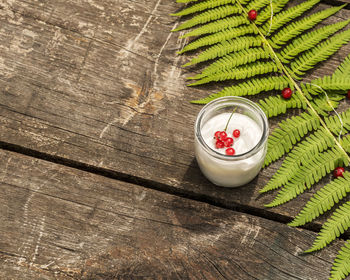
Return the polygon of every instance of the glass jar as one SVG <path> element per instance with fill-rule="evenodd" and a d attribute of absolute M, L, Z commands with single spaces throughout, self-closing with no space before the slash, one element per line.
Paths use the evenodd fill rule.
<path fill-rule="evenodd" d="M 263 165 L 267 150 L 267 141 L 269 133 L 268 121 L 266 115 L 258 105 L 248 99 L 240 97 L 222 97 L 214 100 L 202 108 L 198 115 L 195 125 L 195 153 L 197 161 L 202 172 L 210 181 L 216 185 L 224 187 L 237 187 L 246 184 L 256 177 Z M 244 133 L 257 133 L 249 136 L 254 137 L 256 144 L 250 147 L 244 153 L 231 156 L 226 155 L 221 153 L 216 149 L 209 146 L 203 137 L 202 132 L 203 127 L 207 122 L 215 117 L 224 113 L 231 113 L 234 111 L 244 118 L 249 118 L 249 122 L 253 121 L 259 129 L 259 133 L 247 131 Z M 210 141 L 214 141 L 213 137 L 218 128 L 213 127 Z M 239 124 L 244 129 L 244 123 Z M 231 126 L 235 126 L 234 122 Z"/>

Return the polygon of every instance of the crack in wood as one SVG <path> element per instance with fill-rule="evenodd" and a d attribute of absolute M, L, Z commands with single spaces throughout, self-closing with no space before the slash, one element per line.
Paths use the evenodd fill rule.
<path fill-rule="evenodd" d="M 239 204 L 216 199 L 208 196 L 191 192 L 190 190 L 186 191 L 176 188 L 170 185 L 163 184 L 158 182 L 118 172 L 99 167 L 89 165 L 69 159 L 40 152 L 12 144 L 0 141 L 0 149 L 14 152 L 61 165 L 73 168 L 109 178 L 117 180 L 142 186 L 146 188 L 155 190 L 181 197 L 201 202 L 218 207 L 267 219 L 284 224 L 285 224 L 291 221 L 290 217 L 277 213 L 269 212 L 265 209 L 261 209 L 246 205 Z M 321 225 L 315 224 L 313 222 L 302 227 L 304 229 L 315 232 L 319 231 Z M 350 235 L 346 234 L 340 237 L 342 239 L 347 239 Z"/>

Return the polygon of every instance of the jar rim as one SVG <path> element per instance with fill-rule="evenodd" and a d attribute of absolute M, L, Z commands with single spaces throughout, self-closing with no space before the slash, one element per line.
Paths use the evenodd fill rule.
<path fill-rule="evenodd" d="M 196 120 L 195 125 L 195 134 L 197 139 L 200 144 L 209 154 L 218 159 L 229 161 L 236 161 L 248 158 L 253 156 L 260 151 L 266 142 L 269 134 L 269 129 L 268 120 L 266 115 L 263 111 L 257 104 L 250 100 L 246 98 L 235 96 L 231 96 L 225 97 L 218 98 L 210 102 L 203 107 L 199 113 Z M 246 152 L 244 153 L 232 156 L 222 154 L 211 148 L 204 140 L 201 133 L 201 123 L 205 113 L 209 111 L 218 104 L 223 104 L 233 102 L 239 103 L 237 105 L 238 107 L 240 102 L 246 105 L 262 119 L 263 129 L 261 137 L 256 145 Z"/>

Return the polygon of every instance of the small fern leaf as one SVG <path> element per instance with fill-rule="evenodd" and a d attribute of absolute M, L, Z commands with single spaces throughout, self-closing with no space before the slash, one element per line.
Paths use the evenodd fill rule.
<path fill-rule="evenodd" d="M 231 69 L 235 67 L 254 62 L 260 59 L 266 59 L 270 56 L 269 52 L 262 48 L 250 48 L 231 54 L 227 55 L 220 59 L 219 59 L 204 69 L 202 73 L 195 76 L 193 79 L 200 79 L 215 73 L 225 71 Z"/>
<path fill-rule="evenodd" d="M 305 251 L 307 253 L 313 252 L 319 250 L 323 248 L 334 240 L 346 231 L 350 226 L 350 202 L 347 202 L 341 206 L 337 209 L 336 209 L 332 215 L 323 225 L 311 248 Z"/>
<path fill-rule="evenodd" d="M 224 5 L 226 6 L 221 6 L 204 12 L 196 16 L 195 16 L 182 24 L 178 27 L 176 29 L 172 30 L 173 32 L 182 30 L 187 29 L 200 24 L 204 24 L 211 21 L 221 19 L 233 14 L 236 14 L 241 13 L 241 9 L 236 5 Z"/>
<path fill-rule="evenodd" d="M 263 8 L 267 5 L 270 4 L 270 0 L 253 0 L 255 1 L 250 1 L 250 3 L 246 6 L 246 10 L 249 10 L 247 11 L 254 9 L 258 11 L 259 10 Z"/>
<path fill-rule="evenodd" d="M 286 44 L 290 40 L 301 34 L 302 32 L 312 28 L 318 23 L 334 14 L 344 7 L 342 6 L 338 7 L 333 7 L 322 11 L 300 20 L 292 23 L 280 31 L 268 41 L 277 49 Z"/>
<path fill-rule="evenodd" d="M 324 119 L 325 122 L 328 128 L 333 134 L 338 136 L 340 132 L 341 128 L 342 130 L 342 134 L 348 133 L 350 130 L 350 109 L 346 110 L 348 111 L 343 112 L 340 114 L 341 122 L 338 116 L 331 116 Z"/>
<path fill-rule="evenodd" d="M 290 87 L 293 88 L 293 86 L 287 77 L 283 76 L 270 76 L 272 77 L 257 78 L 246 81 L 233 86 L 224 88 L 223 90 L 217 93 L 211 95 L 205 98 L 200 100 L 190 101 L 195 104 L 206 104 L 218 98 L 228 96 L 240 96 L 255 95 L 265 91 L 277 90 L 281 90 L 286 87 Z"/>
<path fill-rule="evenodd" d="M 203 84 L 215 81 L 236 80 L 246 79 L 251 77 L 268 73 L 278 72 L 279 70 L 277 65 L 273 62 L 257 62 L 235 68 L 230 69 L 212 74 L 212 75 L 205 77 L 195 82 L 196 83 L 189 84 L 189 86 L 194 86 Z"/>
<path fill-rule="evenodd" d="M 197 28 L 183 35 L 182 38 L 190 37 L 195 36 L 200 36 L 206 34 L 218 32 L 222 30 L 230 28 L 234 28 L 240 26 L 249 24 L 249 21 L 246 16 L 234 16 L 226 18 L 225 18 L 221 20 L 213 22 L 207 24 Z"/>
<path fill-rule="evenodd" d="M 264 205 L 267 207 L 274 207 L 285 203 L 296 197 L 301 194 L 307 189 L 311 188 L 311 186 L 319 181 L 323 177 L 328 173 L 332 172 L 336 166 L 342 166 L 348 163 L 344 156 L 344 152 L 337 147 L 335 147 L 330 150 L 316 155 L 314 157 L 303 163 L 303 165 L 297 172 L 293 177 L 279 192 L 274 200 L 270 204 Z"/>
<path fill-rule="evenodd" d="M 324 42 L 305 53 L 293 62 L 291 64 L 291 69 L 293 74 L 300 75 L 304 75 L 306 71 L 313 68 L 316 64 L 326 59 L 340 49 L 339 48 L 350 41 L 350 29 L 333 36 L 332 38 Z"/>
<path fill-rule="evenodd" d="M 208 0 L 206 1 L 200 2 L 184 9 L 177 13 L 171 14 L 173 16 L 183 16 L 191 14 L 202 11 L 208 9 L 214 8 L 219 6 L 229 4 L 236 1 L 228 0 Z"/>
<path fill-rule="evenodd" d="M 345 177 L 340 177 L 331 182 L 323 187 L 317 192 L 311 198 L 300 212 L 295 218 L 289 225 L 295 227 L 304 225 L 309 222 L 315 219 L 330 209 L 350 192 L 350 172 L 346 172 L 342 174 Z"/>
<path fill-rule="evenodd" d="M 300 108 L 307 109 L 307 105 L 302 98 L 301 100 L 298 95 L 293 95 L 290 99 L 286 100 L 279 95 L 277 96 L 271 96 L 262 100 L 258 101 L 260 106 L 267 116 L 269 118 L 277 116 L 281 114 L 286 113 L 287 109 L 294 108 Z"/>
<path fill-rule="evenodd" d="M 350 54 L 344 61 L 337 69 L 334 73 L 333 76 L 334 77 L 349 77 L 350 75 Z"/>
<path fill-rule="evenodd" d="M 262 27 L 263 33 L 266 34 L 270 31 L 272 33 L 282 27 L 287 23 L 293 20 L 307 11 L 317 4 L 321 0 L 308 0 L 310 1 L 305 1 L 302 3 L 296 6 L 290 8 L 280 13 L 279 13 L 273 17 L 272 26 L 270 22 L 268 22 Z"/>
<path fill-rule="evenodd" d="M 260 190 L 260 193 L 264 193 L 273 190 L 277 189 L 283 185 L 284 185 L 295 176 L 302 163 L 308 160 L 316 154 L 323 152 L 329 148 L 334 146 L 334 140 L 325 129 L 321 127 L 320 129 L 311 134 L 304 140 L 297 145 L 286 157 L 283 162 L 281 166 L 264 187 L 264 188 Z"/>
<path fill-rule="evenodd" d="M 327 117 L 331 111 L 332 111 L 339 106 L 339 101 L 344 99 L 344 97 L 345 96 L 334 93 L 329 93 L 327 96 L 323 95 L 313 99 L 310 103 L 317 113 L 322 116 Z"/>
<path fill-rule="evenodd" d="M 347 21 L 338 22 L 334 24 L 325 26 L 325 27 L 316 30 L 312 32 L 306 34 L 294 40 L 285 47 L 282 52 L 278 54 L 280 60 L 285 63 L 289 63 L 293 59 L 299 54 L 315 46 L 322 41 L 335 33 L 350 23 L 350 20 L 345 20 Z"/>
<path fill-rule="evenodd" d="M 265 166 L 278 159 L 286 153 L 290 151 L 294 144 L 301 140 L 301 138 L 309 132 L 318 129 L 320 126 L 320 122 L 318 116 L 314 114 L 310 113 L 303 113 L 299 116 L 295 116 L 287 120 L 283 120 L 280 124 L 280 128 L 275 129 L 270 136 L 268 140 L 268 149 L 264 165 Z"/>
<path fill-rule="evenodd" d="M 247 25 L 239 27 L 226 29 L 220 32 L 215 33 L 198 39 L 190 43 L 183 48 L 179 53 L 180 54 L 185 52 L 190 51 L 206 46 L 208 46 L 216 44 L 220 42 L 239 37 L 248 34 L 257 34 L 257 30 L 251 25 Z"/>
<path fill-rule="evenodd" d="M 199 63 L 219 57 L 222 57 L 232 52 L 240 51 L 244 49 L 248 49 L 250 47 L 256 47 L 262 45 L 262 40 L 260 37 L 250 36 L 243 36 L 245 37 L 240 37 L 232 40 L 228 40 L 220 43 L 209 48 L 201 53 L 196 57 L 192 59 L 189 63 L 182 66 L 184 67 L 194 65 Z"/>
<path fill-rule="evenodd" d="M 330 280 L 341 280 L 346 278 L 350 273 L 350 246 L 349 239 L 345 244 L 340 250 L 333 264 L 332 270 L 331 271 L 331 275 L 329 279 Z"/>
<path fill-rule="evenodd" d="M 258 25 L 260 25 L 266 22 L 266 20 L 267 20 L 271 18 L 271 5 L 268 5 L 265 9 L 260 12 L 258 17 L 255 22 Z M 277 15 L 285 6 L 289 1 L 290 0 L 273 0 L 272 3 L 272 8 L 273 14 Z"/>
<path fill-rule="evenodd" d="M 350 87 L 350 76 L 337 76 L 333 75 L 331 76 L 326 76 L 314 80 L 310 83 L 303 83 L 302 85 L 303 89 L 304 89 L 313 94 L 316 95 L 325 93 L 321 89 L 328 91 L 347 91 Z"/>

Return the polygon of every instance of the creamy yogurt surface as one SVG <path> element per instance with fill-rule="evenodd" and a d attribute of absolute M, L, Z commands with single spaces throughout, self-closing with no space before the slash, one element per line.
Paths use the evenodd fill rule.
<path fill-rule="evenodd" d="M 262 136 L 263 132 L 256 122 L 249 117 L 245 115 L 237 113 L 234 113 L 229 123 L 227 130 L 226 130 L 228 137 L 232 137 L 234 141 L 233 147 L 236 151 L 235 155 L 243 154 L 249 151 L 255 147 L 259 142 Z M 212 149 L 221 154 L 225 154 L 226 148 L 220 149 L 215 148 L 215 142 L 214 135 L 216 131 L 223 131 L 232 113 L 223 113 L 218 115 L 217 115 L 210 119 L 204 124 L 202 125 L 201 132 L 203 138 L 207 145 Z M 240 130 L 240 138 L 235 138 L 231 135 L 235 129 Z"/>

